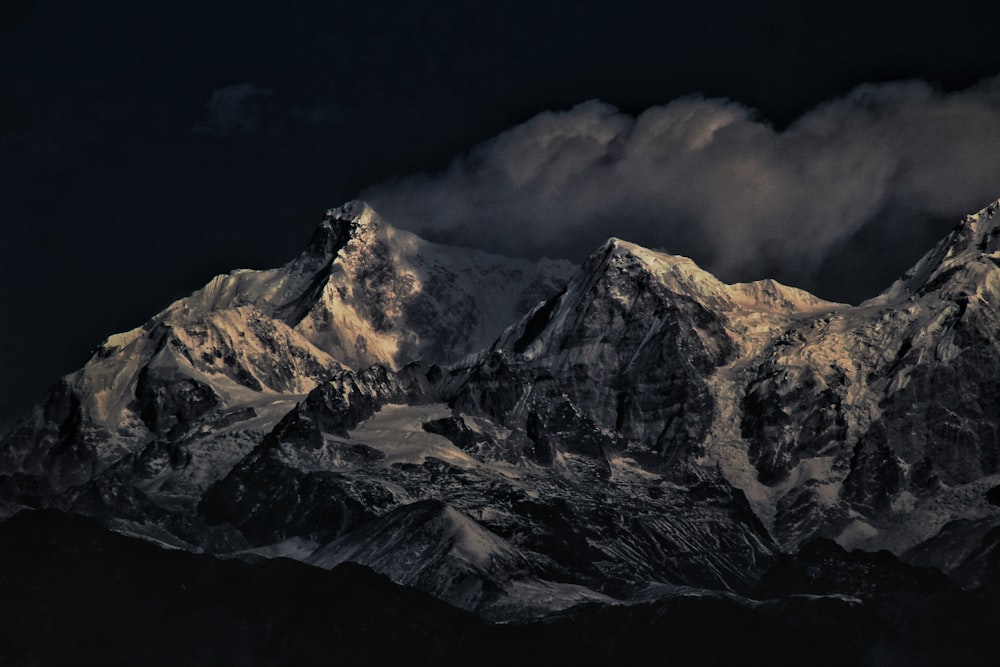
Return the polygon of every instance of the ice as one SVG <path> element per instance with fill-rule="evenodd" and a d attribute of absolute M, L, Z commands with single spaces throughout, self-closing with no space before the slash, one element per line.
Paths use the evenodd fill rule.
<path fill-rule="evenodd" d="M 414 406 L 391 404 L 385 406 L 371 418 L 350 433 L 351 440 L 362 443 L 384 452 L 386 456 L 379 464 L 386 466 L 401 463 L 421 464 L 430 456 L 463 468 L 472 468 L 478 466 L 477 461 L 457 447 L 446 438 L 423 430 L 422 423 L 451 416 L 452 410 L 445 404 L 435 404 Z"/>

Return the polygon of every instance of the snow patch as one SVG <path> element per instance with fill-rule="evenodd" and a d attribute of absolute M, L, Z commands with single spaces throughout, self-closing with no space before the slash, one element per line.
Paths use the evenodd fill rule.
<path fill-rule="evenodd" d="M 855 518 L 835 537 L 835 541 L 841 546 L 846 549 L 852 549 L 859 543 L 874 538 L 879 534 L 879 530 L 869 523 L 859 518 Z"/>
<path fill-rule="evenodd" d="M 444 403 L 413 406 L 394 404 L 386 405 L 371 418 L 350 433 L 350 440 L 338 440 L 345 443 L 358 442 L 366 444 L 385 453 L 380 465 L 387 466 L 399 463 L 421 464 L 430 456 L 463 468 L 478 467 L 478 462 L 456 446 L 448 438 L 425 431 L 422 426 L 426 422 L 450 417 L 453 411 Z"/>

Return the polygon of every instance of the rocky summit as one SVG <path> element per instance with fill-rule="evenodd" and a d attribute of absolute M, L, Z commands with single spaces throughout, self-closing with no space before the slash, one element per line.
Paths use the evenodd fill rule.
<path fill-rule="evenodd" d="M 363 202 L 329 210 L 302 254 L 279 269 L 224 274 L 129 332 L 109 336 L 80 370 L 65 377 L 0 441 L 0 509 L 5 518 L 33 508 L 89 516 L 111 531 L 170 548 L 252 563 L 284 556 L 323 570 L 356 563 L 488 620 L 580 627 L 604 613 L 642 625 L 654 606 L 708 598 L 733 618 L 787 619 L 837 613 L 871 631 L 845 660 L 875 663 L 883 638 L 911 636 L 888 620 L 901 581 L 907 596 L 945 596 L 955 608 L 997 585 L 1000 556 L 1000 202 L 960 221 L 949 235 L 885 292 L 857 306 L 833 303 L 771 280 L 726 285 L 689 260 L 611 238 L 579 267 L 560 261 L 527 261 L 434 244 L 392 226 Z"/>

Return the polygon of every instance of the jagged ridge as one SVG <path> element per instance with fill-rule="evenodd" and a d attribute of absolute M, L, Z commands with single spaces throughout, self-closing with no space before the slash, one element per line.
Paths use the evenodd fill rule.
<path fill-rule="evenodd" d="M 3 442 L 0 486 L 9 508 L 22 504 L 72 509 L 104 517 L 120 529 L 190 549 L 286 554 L 324 564 L 353 556 L 402 580 L 419 571 L 411 582 L 469 608 L 516 615 L 518 609 L 554 609 L 578 599 L 631 599 L 659 586 L 684 584 L 747 593 L 779 552 L 821 535 L 849 546 L 882 547 L 946 570 L 968 573 L 970 586 L 988 571 L 1000 510 L 986 495 L 1000 483 L 1000 367 L 997 203 L 966 220 L 887 292 L 857 307 L 831 303 L 772 281 L 725 285 L 690 261 L 612 238 L 571 275 L 566 264 L 511 260 L 430 244 L 390 226 L 362 203 L 330 209 L 304 253 L 283 268 L 222 275 L 133 331 L 110 337 L 83 369 L 67 377 Z M 411 547 L 401 524 L 436 549 L 411 573 L 394 559 Z M 482 562 L 439 546 L 472 535 L 493 545 Z M 447 588 L 456 566 L 490 591 Z M 967 547 L 956 557 L 944 536 L 960 533 Z"/>

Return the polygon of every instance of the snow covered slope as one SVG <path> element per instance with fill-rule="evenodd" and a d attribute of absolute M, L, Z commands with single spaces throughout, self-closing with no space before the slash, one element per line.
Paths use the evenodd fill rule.
<path fill-rule="evenodd" d="M 776 532 L 791 543 L 819 530 L 845 544 L 902 551 L 929 538 L 950 522 L 1000 516 L 985 498 L 985 492 L 1000 481 L 1000 344 L 995 333 L 1000 329 L 1000 218 L 996 202 L 960 222 L 953 232 L 885 293 L 859 306 L 796 327 L 771 345 L 749 371 L 742 401 L 742 431 L 761 482 L 780 493 L 769 501 L 776 514 Z"/>
<path fill-rule="evenodd" d="M 283 310 L 290 324 L 321 348 L 353 368 L 379 363 L 395 368 L 416 360 L 444 364 L 486 347 L 514 319 L 559 289 L 574 267 L 567 262 L 544 260 L 537 262 L 499 257 L 479 251 L 432 244 L 410 233 L 390 227 L 366 204 L 355 202 L 329 211 L 320 231 L 348 229 L 348 239 L 328 268 L 323 286 L 309 300 Z"/>
<path fill-rule="evenodd" d="M 188 439 L 243 423 L 244 428 L 269 430 L 286 411 L 319 383 L 343 369 L 379 363 L 394 369 L 422 358 L 438 364 L 456 360 L 489 344 L 509 322 L 558 289 L 573 267 L 567 262 L 518 260 L 429 243 L 390 226 L 362 201 L 329 210 L 303 254 L 281 268 L 263 271 L 240 270 L 213 278 L 204 288 L 172 304 L 141 327 L 108 337 L 82 369 L 63 378 L 47 399 L 6 438 L 0 454 L 0 472 L 43 478 L 56 491 L 85 482 L 117 461 L 155 441 Z"/>
<path fill-rule="evenodd" d="M 108 338 L 82 370 L 67 376 L 0 446 L 0 507 L 52 506 L 102 517 L 118 530 L 182 548 L 228 554 L 289 555 L 327 567 L 351 559 L 491 618 L 509 618 L 595 599 L 631 600 L 678 585 L 747 593 L 777 556 L 817 537 L 834 538 L 844 546 L 891 550 L 911 560 L 959 574 L 972 585 L 987 571 L 1000 523 L 1000 341 L 1000 203 L 968 218 L 885 293 L 856 307 L 829 302 L 771 280 L 726 285 L 688 260 L 612 238 L 574 272 L 567 263 L 514 260 L 432 244 L 388 225 L 364 204 L 356 202 L 329 211 L 306 250 L 283 268 L 223 275 L 134 330 Z"/>
<path fill-rule="evenodd" d="M 686 258 L 654 252 L 613 238 L 587 261 L 564 290 L 507 330 L 490 352 L 455 381 L 458 406 L 527 429 L 530 421 L 544 432 L 552 406 L 565 403 L 593 425 L 628 443 L 631 454 L 652 455 L 659 461 L 694 460 L 705 455 L 704 446 L 714 423 L 733 420 L 733 408 L 719 392 L 716 380 L 728 366 L 752 358 L 797 321 L 846 308 L 772 281 L 726 285 Z"/>
<path fill-rule="evenodd" d="M 835 537 L 845 545 L 892 549 L 900 554 L 933 536 L 950 522 L 975 520 L 985 528 L 1000 515 L 983 494 L 1000 482 L 1000 349 L 995 333 L 1000 327 L 1000 226 L 996 203 L 964 221 L 886 293 L 858 307 L 829 303 L 770 281 L 726 286 L 685 258 L 660 254 L 613 238 L 590 258 L 560 293 L 512 326 L 489 352 L 451 380 L 458 409 L 488 417 L 529 436 L 545 460 L 557 460 L 559 452 L 616 451 L 623 449 L 649 467 L 716 469 L 745 494 L 772 535 L 788 549 L 815 535 Z"/>

